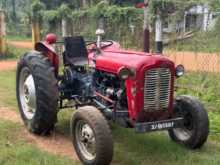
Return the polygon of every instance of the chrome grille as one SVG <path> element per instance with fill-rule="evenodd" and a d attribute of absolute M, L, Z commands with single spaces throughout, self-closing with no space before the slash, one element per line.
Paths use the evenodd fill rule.
<path fill-rule="evenodd" d="M 171 73 L 169 69 L 167 68 L 155 68 L 145 72 L 144 94 L 144 110 L 147 112 L 157 111 L 162 110 L 166 110 L 169 106 L 169 101 L 171 89 Z"/>

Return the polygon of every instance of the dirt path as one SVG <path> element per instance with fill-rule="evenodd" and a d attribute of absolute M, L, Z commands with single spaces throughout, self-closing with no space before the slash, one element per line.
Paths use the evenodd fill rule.
<path fill-rule="evenodd" d="M 31 134 L 25 129 L 27 128 L 23 128 L 21 133 L 20 134 L 21 138 L 23 138 L 27 143 L 36 145 L 38 148 L 51 153 L 58 155 L 67 157 L 74 160 L 78 160 L 78 159 L 74 151 L 71 140 L 63 135 L 59 134 L 60 133 L 55 132 L 50 136 L 46 137 L 38 136 Z M 9 109 L 9 108 L 4 107 L 0 107 L 0 118 L 6 120 L 18 123 L 23 125 L 23 123 L 18 113 Z"/>
<path fill-rule="evenodd" d="M 168 58 L 175 62 L 175 64 L 183 64 L 187 71 L 201 71 L 219 73 L 220 71 L 220 53 L 205 53 L 187 52 L 182 52 L 169 51 L 165 52 L 165 54 Z"/>
<path fill-rule="evenodd" d="M 15 69 L 17 64 L 17 61 L 0 61 L 0 71 L 11 70 Z"/>
<path fill-rule="evenodd" d="M 10 45 L 14 46 L 18 48 L 22 48 L 33 49 L 33 45 L 31 41 L 8 41 L 7 43 Z"/>
<path fill-rule="evenodd" d="M 166 55 L 166 56 L 177 64 L 183 64 L 188 71 L 199 71 L 216 72 L 220 72 L 220 53 L 215 53 L 211 54 L 207 53 L 185 52 L 167 51 L 163 53 Z M 23 48 L 32 49 L 33 47 L 33 45 L 31 41 L 8 41 L 8 45 L 9 44 L 19 48 Z M 1 69 L 1 63 L 0 65 L 0 71 Z"/>

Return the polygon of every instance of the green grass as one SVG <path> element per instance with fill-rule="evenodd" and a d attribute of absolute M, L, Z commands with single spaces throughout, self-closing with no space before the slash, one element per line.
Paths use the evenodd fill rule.
<path fill-rule="evenodd" d="M 31 41 L 32 40 L 31 37 L 23 36 L 9 35 L 7 35 L 6 39 L 12 41 Z"/>
<path fill-rule="evenodd" d="M 23 127 L 17 124 L 10 122 L 1 120 L 0 123 L 0 165 L 50 165 L 48 164 L 55 165 L 71 165 L 78 164 L 67 158 L 57 156 L 44 152 L 32 145 L 27 144 L 20 136 L 19 138 L 20 132 L 22 132 Z"/>
<path fill-rule="evenodd" d="M 128 165 L 145 165 L 149 164 L 158 165 L 177 165 L 181 164 L 186 165 L 190 164 L 207 165 L 216 165 L 220 164 L 220 137 L 212 133 L 207 144 L 200 150 L 194 151 L 188 150 L 185 148 L 172 142 L 169 138 L 166 132 L 153 133 L 147 134 L 137 134 L 131 129 L 125 129 L 114 125 L 113 127 L 114 147 L 114 157 L 113 164 Z M 66 164 L 71 163 L 65 158 L 61 158 L 41 151 L 33 146 L 27 144 L 21 140 L 14 139 L 21 128 L 18 126 L 14 126 L 14 124 L 3 121 L 0 124 L 0 143 L 1 147 L 0 154 L 0 164 L 4 161 L 9 161 L 5 164 L 12 164 L 16 162 L 15 164 L 36 164 L 41 161 L 41 164 Z M 220 130 L 220 117 L 218 107 L 215 102 L 219 98 L 217 94 L 217 85 L 211 81 L 217 82 L 216 75 L 205 83 L 203 78 L 197 77 L 193 73 L 183 78 L 179 79 L 179 84 L 185 84 L 192 83 L 193 85 L 197 84 L 198 87 L 202 87 L 210 91 L 205 93 L 199 92 L 194 92 L 189 89 L 186 90 L 182 89 L 177 92 L 183 94 L 190 93 L 195 95 L 202 99 L 207 107 L 212 107 L 209 114 L 210 115 L 212 132 Z M 15 88 L 15 71 L 9 71 L 5 72 L 0 72 L 0 105 L 9 106 L 16 110 Z M 56 126 L 56 130 L 66 136 L 69 136 L 69 122 L 72 111 L 62 111 L 59 115 L 59 121 Z M 210 93 L 215 92 L 214 96 Z M 212 90 L 212 84 L 215 84 Z M 212 96 L 205 96 L 206 94 Z M 12 146 L 14 147 L 7 147 Z"/>
<path fill-rule="evenodd" d="M 216 28 L 211 31 L 206 32 L 202 32 L 200 31 L 195 33 L 195 34 L 192 38 L 174 43 L 170 44 L 167 49 L 173 49 L 177 51 L 187 51 L 196 52 L 215 53 L 219 53 L 220 51 L 220 45 L 219 47 L 220 39 L 220 30 L 219 32 L 220 24 L 220 19 L 218 19 L 218 20 L 215 27 Z"/>
<path fill-rule="evenodd" d="M 151 164 L 158 165 L 164 164 L 162 165 L 177 165 L 182 164 L 186 165 L 191 164 L 205 164 L 203 165 L 212 164 L 220 164 L 219 153 L 220 153 L 219 148 L 219 144 L 215 145 L 210 142 L 204 146 L 201 150 L 195 151 L 191 151 L 170 141 L 166 133 L 153 133 L 142 135 L 135 134 L 132 130 L 127 130 L 120 128 L 115 128 L 113 131 L 115 143 L 115 161 L 122 164 L 139 165 Z"/>
<path fill-rule="evenodd" d="M 192 73 L 187 73 L 184 77 L 179 79 L 176 84 L 184 88 L 179 88 L 177 94 L 181 95 L 182 94 L 186 94 L 194 96 L 198 98 L 204 103 L 205 107 L 209 113 L 209 115 L 211 126 L 211 132 L 220 134 L 220 83 L 220 77 L 218 73 L 214 73 L 198 72 L 190 72 Z"/>
<path fill-rule="evenodd" d="M 220 148 L 219 137 L 211 135 L 209 141 L 201 150 L 193 151 L 187 149 L 171 141 L 166 132 L 161 132 L 145 134 L 137 134 L 131 129 L 126 129 L 113 125 L 112 132 L 113 130 L 114 146 L 114 155 L 113 164 L 128 165 L 145 165 L 149 164 L 156 165 L 177 165 L 181 164 L 186 165 L 190 164 L 207 165 L 218 165 L 220 162 L 219 153 L 220 155 Z M 72 113 L 71 111 L 64 111 L 59 113 L 59 121 L 56 127 L 57 131 L 69 137 L 69 120 Z"/>
<path fill-rule="evenodd" d="M 15 71 L 3 71 L 1 72 L 0 73 L 0 105 L 6 106 L 12 108 L 12 109 L 16 109 L 17 105 L 15 93 L 16 76 Z"/>
<path fill-rule="evenodd" d="M 30 51 L 30 49 L 24 48 L 17 48 L 13 46 L 9 45 L 7 45 L 7 48 L 6 55 L 2 56 L 0 56 L 0 60 L 15 60 L 17 59 L 22 55 L 29 51 Z"/>
<path fill-rule="evenodd" d="M 167 49 L 169 49 L 177 51 L 185 51 L 196 52 L 213 53 L 219 53 L 220 51 L 219 43 L 220 41 L 220 37 L 219 39 L 220 34 L 216 34 L 211 32 L 196 32 L 194 36 L 190 39 L 185 40 L 181 41 L 179 41 L 168 46 Z"/>

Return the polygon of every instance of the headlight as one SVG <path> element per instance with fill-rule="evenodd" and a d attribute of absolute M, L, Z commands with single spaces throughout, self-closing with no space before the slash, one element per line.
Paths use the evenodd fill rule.
<path fill-rule="evenodd" d="M 180 77 L 184 75 L 185 71 L 185 69 L 183 65 L 178 65 L 176 68 L 176 77 Z"/>
<path fill-rule="evenodd" d="M 119 78 L 120 78 L 124 80 L 128 79 L 130 75 L 131 77 L 132 73 L 130 69 L 126 67 L 122 67 L 118 70 L 118 74 Z"/>

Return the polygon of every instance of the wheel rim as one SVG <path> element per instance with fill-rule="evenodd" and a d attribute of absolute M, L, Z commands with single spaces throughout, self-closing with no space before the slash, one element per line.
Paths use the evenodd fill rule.
<path fill-rule="evenodd" d="M 190 113 L 186 113 L 184 116 L 184 121 L 183 128 L 178 128 L 174 129 L 174 133 L 177 137 L 179 139 L 182 141 L 186 141 L 190 139 L 192 137 L 194 128 L 193 119 L 191 114 Z"/>
<path fill-rule="evenodd" d="M 76 141 L 79 149 L 84 158 L 90 161 L 95 159 L 96 155 L 96 140 L 95 135 L 93 130 L 85 121 L 79 120 L 76 125 L 75 133 L 76 137 Z"/>
<path fill-rule="evenodd" d="M 20 73 L 19 86 L 19 97 L 21 105 L 21 106 L 23 113 L 28 120 L 30 120 L 34 117 L 36 110 L 36 90 L 34 80 L 32 75 L 27 67 L 26 67 L 22 69 Z"/>

